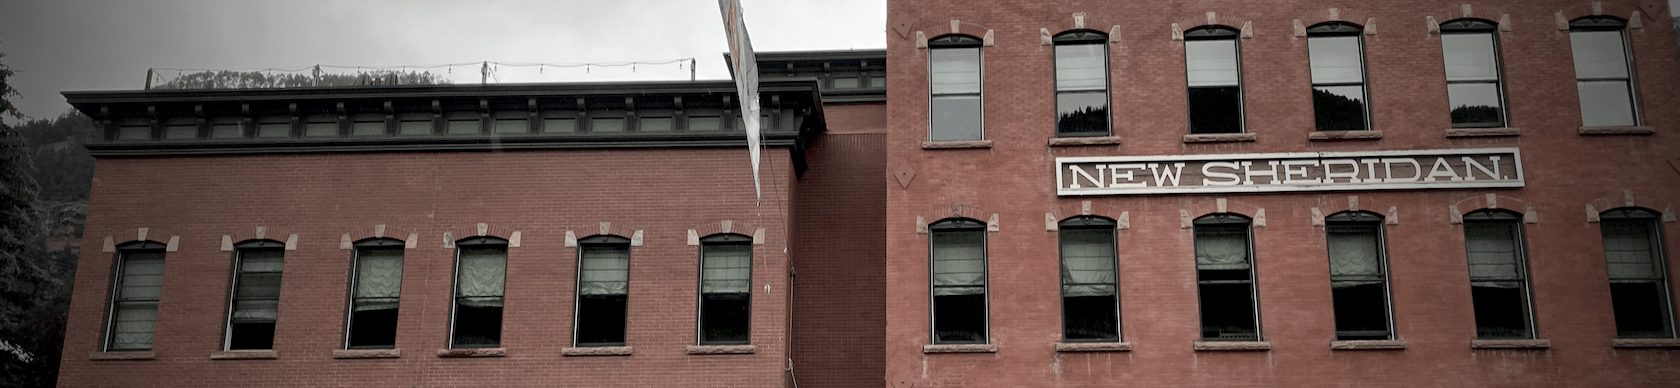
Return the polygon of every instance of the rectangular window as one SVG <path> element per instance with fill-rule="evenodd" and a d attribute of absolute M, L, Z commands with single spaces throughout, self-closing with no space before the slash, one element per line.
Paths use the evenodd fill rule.
<path fill-rule="evenodd" d="M 964 36 L 952 35 L 935 39 L 929 42 L 930 68 L 930 141 L 983 140 L 982 59 L 979 39 Z"/>
<path fill-rule="evenodd" d="M 1061 268 L 1063 338 L 1065 342 L 1115 342 L 1120 340 L 1120 324 L 1118 316 L 1115 233 L 1115 224 L 1109 220 L 1093 217 L 1078 217 L 1061 222 L 1059 229 Z"/>
<path fill-rule="evenodd" d="M 988 321 L 986 283 L 986 247 L 985 224 L 969 219 L 950 219 L 930 226 L 930 247 L 932 274 L 933 344 L 987 344 L 987 329 Z"/>
<path fill-rule="evenodd" d="M 116 140 L 121 141 L 146 140 L 152 139 L 152 128 L 149 121 L 144 119 L 127 119 L 120 122 Z"/>
<path fill-rule="evenodd" d="M 211 127 L 210 137 L 214 139 L 220 139 L 241 138 L 245 137 L 242 123 L 243 119 L 234 117 L 222 117 L 215 120 Z"/>
<path fill-rule="evenodd" d="M 1600 223 L 1608 271 L 1617 335 L 1621 338 L 1673 338 L 1675 334 L 1672 321 L 1670 295 L 1658 215 L 1654 212 L 1638 209 L 1617 209 L 1602 213 Z"/>
<path fill-rule="evenodd" d="M 1206 27 L 1186 32 L 1184 45 L 1189 104 L 1190 134 L 1228 133 L 1243 133 L 1243 98 L 1241 87 L 1240 54 L 1236 31 L 1217 27 Z"/>
<path fill-rule="evenodd" d="M 1055 50 L 1057 125 L 1057 136 L 1105 136 L 1110 134 L 1107 56 L 1107 38 L 1099 33 L 1079 31 L 1057 36 Z"/>
<path fill-rule="evenodd" d="M 701 286 L 699 332 L 701 345 L 739 344 L 750 343 L 750 322 L 752 247 L 750 237 L 726 234 L 708 237 L 701 241 Z"/>
<path fill-rule="evenodd" d="M 481 128 L 482 124 L 479 119 L 463 119 L 458 118 L 446 120 L 446 133 L 452 135 L 457 135 L 482 134 Z"/>
<path fill-rule="evenodd" d="M 1479 20 L 1449 21 L 1441 25 L 1441 39 L 1444 56 L 1451 119 L 1453 127 L 1505 127 L 1506 123 L 1501 69 L 1495 25 Z"/>
<path fill-rule="evenodd" d="M 1252 261 L 1249 219 L 1233 214 L 1215 214 L 1198 218 L 1194 223 L 1195 249 L 1198 289 L 1202 326 L 1202 341 L 1260 341 L 1256 292 Z"/>
<path fill-rule="evenodd" d="M 179 119 L 171 119 L 165 127 L 165 140 L 190 140 L 198 138 L 198 127 L 196 119 L 188 118 L 183 118 Z"/>
<path fill-rule="evenodd" d="M 647 117 L 638 120 L 639 126 L 639 131 L 644 132 L 668 132 L 673 130 L 674 120 L 669 117 Z"/>
<path fill-rule="evenodd" d="M 394 348 L 398 317 L 403 268 L 404 246 L 402 241 L 386 239 L 358 242 L 356 246 L 352 276 L 350 309 L 346 333 L 346 349 L 381 348 Z"/>
<path fill-rule="evenodd" d="M 357 136 L 381 136 L 386 134 L 386 126 L 385 115 L 379 114 L 358 114 L 353 116 L 353 121 L 351 131 L 352 135 Z"/>
<path fill-rule="evenodd" d="M 610 118 L 590 118 L 590 132 L 595 133 L 616 133 L 625 131 L 625 119 L 620 117 L 614 117 Z"/>
<path fill-rule="evenodd" d="M 1361 28 L 1345 23 L 1329 23 L 1308 28 L 1308 41 L 1313 91 L 1313 99 L 1316 131 L 1369 130 L 1366 82 L 1361 33 Z"/>
<path fill-rule="evenodd" d="M 579 264 L 574 340 L 576 346 L 625 346 L 627 308 L 629 256 L 629 240 L 614 236 L 597 236 L 579 240 Z"/>
<path fill-rule="evenodd" d="M 1619 20 L 1607 17 L 1588 17 L 1571 22 L 1570 34 L 1583 126 L 1594 127 L 1639 125 L 1631 65 L 1631 55 L 1626 44 L 1625 23 Z"/>
<path fill-rule="evenodd" d="M 837 77 L 833 79 L 833 84 L 835 89 L 852 89 L 859 88 L 859 78 L 853 77 Z"/>
<path fill-rule="evenodd" d="M 1381 218 L 1373 214 L 1344 212 L 1326 218 L 1327 246 L 1330 264 L 1333 303 L 1337 340 L 1387 340 L 1393 338 L 1388 297 L 1388 281 L 1382 237 Z"/>
<path fill-rule="evenodd" d="M 284 251 L 281 243 L 270 241 L 245 243 L 237 249 L 235 255 L 235 274 L 225 344 L 226 350 L 272 349 L 280 295 Z"/>
<path fill-rule="evenodd" d="M 339 124 L 336 116 L 330 115 L 309 115 L 305 125 L 305 136 L 310 137 L 330 137 L 339 135 Z"/>
<path fill-rule="evenodd" d="M 687 120 L 688 125 L 687 130 L 692 131 L 716 131 L 721 129 L 721 118 L 717 116 L 690 116 Z"/>
<path fill-rule="evenodd" d="M 162 244 L 146 242 L 119 251 L 116 279 L 113 287 L 105 349 L 111 351 L 135 350 L 140 351 L 152 349 L 154 335 L 160 297 L 165 255 Z"/>
<path fill-rule="evenodd" d="M 1507 212 L 1481 211 L 1464 216 L 1464 229 L 1478 339 L 1521 339 L 1534 338 L 1532 327 L 1525 256 L 1521 233 L 1521 217 Z"/>
<path fill-rule="evenodd" d="M 504 301 L 504 290 L 508 252 L 506 240 L 484 237 L 457 241 L 457 252 L 453 314 L 450 343 L 450 348 L 488 348 L 500 346 Z"/>
<path fill-rule="evenodd" d="M 494 121 L 494 132 L 502 134 L 520 134 L 529 132 L 529 127 L 527 119 L 521 118 L 503 118 Z"/>

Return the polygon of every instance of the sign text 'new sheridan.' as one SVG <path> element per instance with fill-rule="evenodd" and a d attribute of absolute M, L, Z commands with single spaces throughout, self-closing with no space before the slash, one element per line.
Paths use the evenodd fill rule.
<path fill-rule="evenodd" d="M 1486 149 L 1299 153 L 1202 155 L 1130 157 L 1065 157 L 1056 159 L 1058 195 L 1113 195 L 1136 194 L 1263 192 L 1411 189 L 1481 188 L 1516 188 L 1524 185 L 1519 151 L 1515 148 Z"/>

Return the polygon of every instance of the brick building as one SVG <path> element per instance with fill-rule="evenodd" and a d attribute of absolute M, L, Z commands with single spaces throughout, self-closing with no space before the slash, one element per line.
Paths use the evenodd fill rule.
<path fill-rule="evenodd" d="M 557 384 L 587 386 L 1660 386 L 1680 384 L 1671 281 L 1680 157 L 1670 126 L 1680 123 L 1676 37 L 1660 1 L 1371 2 L 1375 3 L 1189 1 L 1141 3 L 888 1 L 885 50 L 759 54 L 766 135 L 763 201 L 753 200 L 733 85 L 724 81 L 480 86 L 393 86 L 272 90 L 69 92 L 69 102 L 107 126 L 105 142 L 88 146 L 99 160 L 85 237 L 82 257 L 65 349 L 62 386 L 521 386 Z"/>

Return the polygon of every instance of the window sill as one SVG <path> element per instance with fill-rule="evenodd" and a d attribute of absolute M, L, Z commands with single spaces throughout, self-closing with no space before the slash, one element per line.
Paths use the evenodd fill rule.
<path fill-rule="evenodd" d="M 119 361 L 156 360 L 156 353 L 153 351 L 108 351 L 104 352 L 91 352 L 89 358 L 94 361 Z"/>
<path fill-rule="evenodd" d="M 1549 349 L 1552 343 L 1547 339 L 1477 339 L 1471 341 L 1471 349 L 1535 349 L 1540 350 Z"/>
<path fill-rule="evenodd" d="M 922 348 L 924 354 L 947 353 L 997 353 L 997 346 L 994 344 L 952 344 L 948 345 L 924 345 Z"/>
<path fill-rule="evenodd" d="M 1131 342 L 1083 342 L 1081 343 L 1055 343 L 1055 350 L 1058 352 L 1128 352 L 1132 350 Z"/>
<path fill-rule="evenodd" d="M 1229 133 L 1225 134 L 1188 134 L 1183 136 L 1183 143 L 1202 143 L 1225 142 L 1255 142 L 1257 138 L 1256 134 L 1250 133 Z"/>
<path fill-rule="evenodd" d="M 278 359 L 277 352 L 273 350 L 232 350 L 230 351 L 224 351 L 214 352 L 210 355 L 210 359 L 215 360 L 248 360 L 271 359 Z"/>
<path fill-rule="evenodd" d="M 1192 344 L 1195 351 L 1268 351 L 1272 349 L 1270 341 L 1197 341 Z"/>
<path fill-rule="evenodd" d="M 1651 135 L 1655 133 L 1654 127 L 1646 126 L 1623 126 L 1619 127 L 1580 127 L 1578 131 L 1578 135 Z"/>
<path fill-rule="evenodd" d="M 717 355 L 740 354 L 752 354 L 756 353 L 756 346 L 752 345 L 691 345 L 687 347 L 687 354 L 692 355 Z"/>
<path fill-rule="evenodd" d="M 1329 345 L 1331 350 L 1403 350 L 1407 348 L 1407 344 L 1405 340 L 1332 340 Z"/>
<path fill-rule="evenodd" d="M 332 355 L 334 359 L 370 359 L 393 358 L 400 358 L 401 354 L 400 349 L 335 349 Z"/>
<path fill-rule="evenodd" d="M 1308 139 L 1311 141 L 1327 141 L 1350 140 L 1379 140 L 1383 138 L 1383 132 L 1376 130 L 1347 130 L 1345 131 L 1316 131 L 1309 133 Z"/>
<path fill-rule="evenodd" d="M 986 148 L 992 148 L 992 140 L 969 140 L 967 141 L 925 141 L 921 144 L 923 149 L 963 149 Z"/>
<path fill-rule="evenodd" d="M 572 347 L 562 348 L 561 356 L 628 356 L 632 355 L 632 347 L 628 346 L 604 346 L 602 347 Z"/>
<path fill-rule="evenodd" d="M 1500 127 L 1495 128 L 1448 128 L 1445 133 L 1447 138 L 1474 137 L 1493 137 L 1516 136 L 1520 134 L 1519 128 Z"/>
<path fill-rule="evenodd" d="M 1666 338 L 1620 338 L 1612 340 L 1612 346 L 1616 348 L 1680 348 L 1680 339 Z"/>
<path fill-rule="evenodd" d="M 442 358 L 459 358 L 482 357 L 506 357 L 506 348 L 464 348 L 462 349 L 441 349 L 437 351 L 437 357 Z"/>
<path fill-rule="evenodd" d="M 1057 137 L 1048 139 L 1047 145 L 1052 147 L 1063 146 L 1109 145 L 1117 145 L 1121 144 L 1121 139 L 1116 136 L 1096 136 L 1094 137 Z"/>

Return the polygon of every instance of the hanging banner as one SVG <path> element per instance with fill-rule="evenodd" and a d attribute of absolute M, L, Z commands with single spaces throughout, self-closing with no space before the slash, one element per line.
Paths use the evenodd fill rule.
<path fill-rule="evenodd" d="M 1056 159 L 1058 196 L 1140 194 L 1278 192 L 1406 189 L 1521 188 L 1524 184 L 1520 154 L 1517 148 L 1387 151 L 1155 156 L 1139 157 L 1065 157 Z"/>
<path fill-rule="evenodd" d="M 742 16 L 742 9 L 738 0 L 719 0 L 729 45 L 732 74 L 737 86 L 738 98 L 742 109 L 741 116 L 746 130 L 755 188 L 755 196 L 762 200 L 762 194 L 759 175 L 760 147 L 759 101 L 757 88 L 758 84 L 758 75 L 755 58 L 749 37 Z"/>

